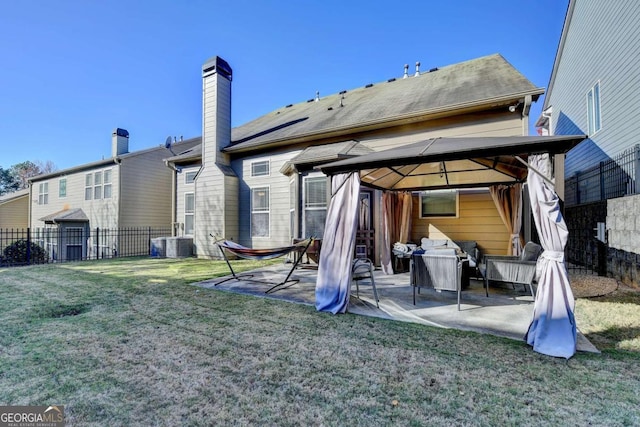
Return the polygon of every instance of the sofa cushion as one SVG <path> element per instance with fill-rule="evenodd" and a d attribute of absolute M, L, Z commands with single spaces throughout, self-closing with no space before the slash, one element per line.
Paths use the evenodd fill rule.
<path fill-rule="evenodd" d="M 425 250 L 433 249 L 438 248 L 447 248 L 448 246 L 448 240 L 444 239 L 434 239 L 422 238 L 421 241 L 421 247 Z"/>

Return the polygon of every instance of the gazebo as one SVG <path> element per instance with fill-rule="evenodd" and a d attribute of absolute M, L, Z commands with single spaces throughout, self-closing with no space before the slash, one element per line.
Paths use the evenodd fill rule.
<path fill-rule="evenodd" d="M 535 351 L 552 356 L 570 358 L 576 351 L 576 327 L 573 314 L 574 302 L 564 261 L 564 250 L 568 234 L 555 191 L 551 156 L 565 153 L 585 139 L 586 135 L 564 135 L 560 136 L 534 136 L 434 138 L 399 147 L 326 164 L 318 167 L 332 179 L 332 197 L 329 205 L 316 286 L 316 309 L 336 313 L 346 312 L 350 290 L 351 261 L 353 257 L 357 223 L 359 186 L 363 185 L 377 189 L 397 192 L 521 185 L 527 182 L 535 223 L 544 252 L 538 262 L 539 277 L 533 319 L 525 338 Z M 384 242 L 387 247 L 394 242 Z"/>

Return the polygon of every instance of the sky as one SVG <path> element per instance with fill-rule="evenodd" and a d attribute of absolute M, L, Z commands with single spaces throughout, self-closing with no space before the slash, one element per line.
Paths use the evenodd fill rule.
<path fill-rule="evenodd" d="M 202 134 L 202 65 L 213 56 L 223 57 L 233 69 L 232 98 L 232 126 L 238 126 L 288 104 L 307 101 L 318 91 L 323 96 L 402 76 L 404 63 L 414 72 L 416 60 L 426 70 L 499 53 L 537 87 L 547 87 L 569 0 L 449 0 L 445 1 L 311 0 L 174 0 L 55 0 L 0 1 L 0 167 L 5 168 L 24 161 L 53 162 L 59 170 L 111 157 L 111 132 L 118 127 L 128 130 L 130 152 L 162 145 L 169 136 L 192 138 Z M 531 108 L 531 135 L 543 102 L 543 97 Z"/>

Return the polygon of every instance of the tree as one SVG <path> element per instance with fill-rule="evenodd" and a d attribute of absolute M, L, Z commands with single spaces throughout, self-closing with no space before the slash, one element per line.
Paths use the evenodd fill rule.
<path fill-rule="evenodd" d="M 53 162 L 49 161 L 45 163 L 38 161 L 35 163 L 30 161 L 27 161 L 13 165 L 9 170 L 11 174 L 18 185 L 18 189 L 23 189 L 28 187 L 28 179 L 36 176 L 53 172 L 57 169 Z"/>
<path fill-rule="evenodd" d="M 19 183 L 15 179 L 12 174 L 10 169 L 4 169 L 0 166 L 0 196 L 5 194 L 10 193 L 19 189 Z"/>

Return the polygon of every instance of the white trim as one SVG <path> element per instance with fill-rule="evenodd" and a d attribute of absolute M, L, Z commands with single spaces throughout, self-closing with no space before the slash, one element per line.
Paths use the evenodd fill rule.
<path fill-rule="evenodd" d="M 255 160 L 250 162 L 250 176 L 253 177 L 267 177 L 272 175 L 270 173 L 271 169 L 271 163 L 270 159 L 265 159 L 267 160 Z M 262 174 L 254 174 L 254 165 L 260 163 L 266 163 L 267 169 L 266 173 Z"/>
<path fill-rule="evenodd" d="M 271 190 L 270 185 L 263 185 L 259 186 L 250 187 L 250 219 L 249 223 L 250 233 L 251 238 L 270 238 L 271 234 L 270 232 L 271 230 Z M 262 214 L 268 214 L 268 218 L 267 235 L 263 236 L 257 236 L 253 234 L 253 213 Z M 254 211 L 253 204 L 253 194 L 254 190 L 259 190 L 262 189 L 266 189 L 268 192 L 268 196 L 267 200 L 268 204 L 268 209 L 264 210 Z"/>

